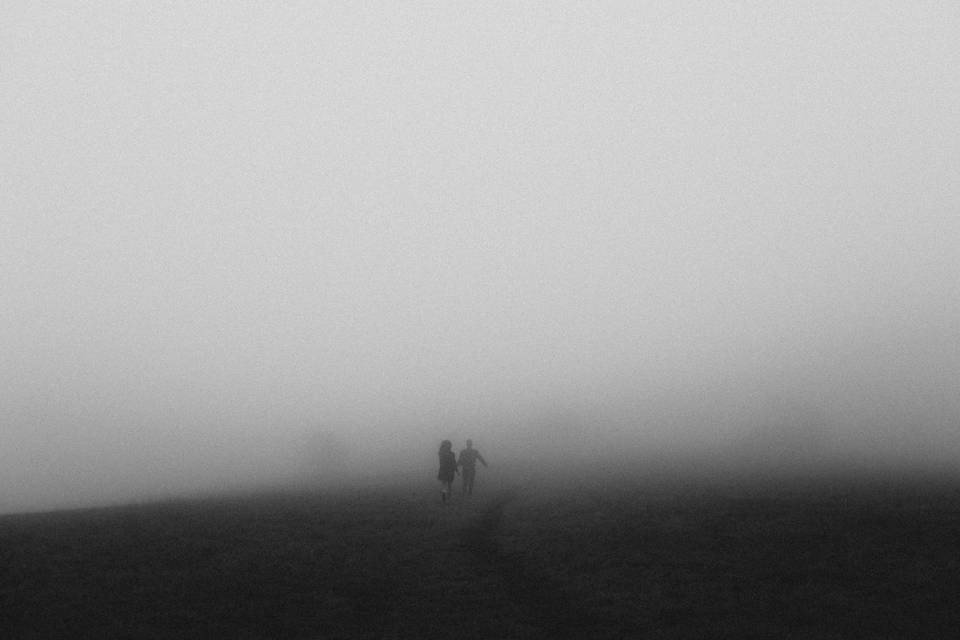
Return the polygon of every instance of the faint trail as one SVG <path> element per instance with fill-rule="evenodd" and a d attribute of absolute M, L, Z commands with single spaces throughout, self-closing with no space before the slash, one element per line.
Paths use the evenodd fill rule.
<path fill-rule="evenodd" d="M 495 539 L 504 516 L 504 509 L 516 496 L 516 491 L 510 490 L 500 495 L 486 508 L 475 522 L 461 531 L 461 545 L 484 566 L 497 572 L 508 595 L 519 607 L 525 625 L 531 632 L 525 637 L 536 638 L 563 639 L 606 637 L 601 616 L 555 577 L 550 575 L 534 563 L 518 554 L 505 553 Z"/>
<path fill-rule="evenodd" d="M 405 640 L 409 638 L 420 640 L 447 640 L 453 636 L 461 640 L 491 640 L 532 637 L 519 627 L 518 608 L 502 585 L 503 577 L 464 545 L 462 536 L 475 527 L 497 529 L 488 516 L 492 513 L 487 501 L 462 499 L 451 504 L 437 507 L 435 518 L 420 542 L 423 546 L 393 570 L 397 591 L 389 611 L 378 611 L 373 615 L 381 619 L 368 627 L 368 638 L 382 640 Z M 475 538 L 480 545 L 484 544 L 481 536 Z"/>

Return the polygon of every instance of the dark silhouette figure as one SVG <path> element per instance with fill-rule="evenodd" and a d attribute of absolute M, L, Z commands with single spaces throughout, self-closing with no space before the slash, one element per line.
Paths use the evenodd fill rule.
<path fill-rule="evenodd" d="M 473 448 L 472 440 L 467 439 L 466 443 L 467 447 L 461 451 L 459 455 L 458 466 L 462 468 L 462 492 L 467 495 L 472 495 L 476 471 L 476 462 L 478 461 L 482 463 L 485 468 L 487 464 L 480 452 Z"/>
<path fill-rule="evenodd" d="M 440 444 L 439 455 L 439 467 L 438 478 L 442 484 L 441 495 L 442 502 L 447 502 L 451 493 L 452 483 L 456 474 L 458 473 L 456 457 L 452 450 L 452 444 L 449 440 L 445 440 Z"/>

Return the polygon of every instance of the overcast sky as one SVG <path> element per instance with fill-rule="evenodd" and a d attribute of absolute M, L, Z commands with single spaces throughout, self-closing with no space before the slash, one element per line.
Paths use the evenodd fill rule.
<path fill-rule="evenodd" d="M 305 451 L 325 447 L 356 463 L 422 450 L 432 466 L 438 439 L 471 437 L 497 452 L 544 436 L 566 420 L 599 448 L 630 442 L 721 441 L 745 423 L 788 407 L 867 447 L 960 451 L 960 5 L 955 2 L 291 3 L 13 2 L 0 10 L 0 509 L 117 499 L 145 490 L 177 490 L 301 463 Z"/>

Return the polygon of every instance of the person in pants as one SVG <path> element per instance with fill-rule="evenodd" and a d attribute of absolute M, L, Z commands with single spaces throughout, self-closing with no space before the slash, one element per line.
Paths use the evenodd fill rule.
<path fill-rule="evenodd" d="M 460 451 L 458 463 L 458 467 L 462 468 L 462 492 L 467 495 L 472 495 L 476 471 L 476 464 L 478 460 L 486 468 L 487 464 L 480 452 L 473 448 L 472 440 L 466 440 L 467 448 Z"/>

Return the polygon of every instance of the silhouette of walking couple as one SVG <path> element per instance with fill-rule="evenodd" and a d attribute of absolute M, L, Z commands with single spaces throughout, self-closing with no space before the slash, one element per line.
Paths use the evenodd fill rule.
<path fill-rule="evenodd" d="M 462 494 L 467 495 L 472 495 L 476 473 L 476 465 L 478 461 L 486 467 L 487 463 L 479 451 L 473 448 L 472 440 L 467 439 L 466 448 L 460 451 L 459 460 L 453 452 L 451 441 L 445 440 L 441 443 L 439 451 L 439 467 L 438 478 L 441 483 L 441 500 L 445 503 L 449 500 L 452 489 L 452 484 L 456 475 L 460 473 L 462 480 Z M 462 468 L 462 473 L 458 470 Z"/>

